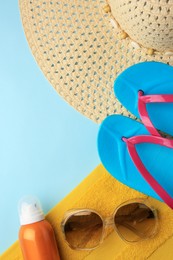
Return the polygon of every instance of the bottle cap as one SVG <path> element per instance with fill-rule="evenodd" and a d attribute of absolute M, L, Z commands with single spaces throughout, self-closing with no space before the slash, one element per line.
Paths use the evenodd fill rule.
<path fill-rule="evenodd" d="M 32 196 L 25 196 L 27 197 L 23 197 L 19 202 L 19 212 L 20 224 L 23 225 L 34 223 L 42 220 L 45 219 L 44 214 L 42 210 L 40 202 L 36 197 Z"/>

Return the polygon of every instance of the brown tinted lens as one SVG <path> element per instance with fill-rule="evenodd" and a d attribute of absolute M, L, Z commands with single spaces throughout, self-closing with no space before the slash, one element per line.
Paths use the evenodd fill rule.
<path fill-rule="evenodd" d="M 66 239 L 70 246 L 75 249 L 80 249 L 93 248 L 97 246 L 101 240 L 103 228 L 103 223 L 101 218 L 96 213 L 87 211 L 83 211 L 73 214 L 66 222 L 64 228 Z"/>
<path fill-rule="evenodd" d="M 156 232 L 157 227 L 157 223 L 156 218 L 153 211 L 148 207 L 144 204 L 140 203 L 130 203 L 119 208 L 116 213 L 114 219 L 115 224 L 120 235 L 122 237 L 126 240 L 130 242 L 133 242 L 148 238 L 153 236 Z"/>

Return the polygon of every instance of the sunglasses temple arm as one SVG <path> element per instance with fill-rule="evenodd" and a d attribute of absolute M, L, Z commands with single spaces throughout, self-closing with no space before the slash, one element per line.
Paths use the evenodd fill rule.
<path fill-rule="evenodd" d="M 142 221 L 146 219 L 150 216 L 150 213 L 149 212 L 141 211 L 139 213 L 138 211 L 138 216 L 129 215 L 119 216 L 115 216 L 115 222 L 117 222 L 119 224 L 123 224 L 124 221 L 132 221 L 134 219 L 136 221 Z"/>
<path fill-rule="evenodd" d="M 145 238 L 146 236 L 142 233 L 140 232 L 130 225 L 126 223 L 122 223 L 121 225 L 127 228 L 133 232 L 141 238 Z"/>

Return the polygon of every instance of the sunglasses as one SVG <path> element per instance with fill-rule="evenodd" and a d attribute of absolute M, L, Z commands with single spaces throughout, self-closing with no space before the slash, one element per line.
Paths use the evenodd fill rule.
<path fill-rule="evenodd" d="M 80 250 L 90 250 L 94 249 L 100 245 L 103 241 L 107 234 L 106 230 L 113 225 L 115 230 L 122 239 L 127 242 L 135 242 L 154 237 L 158 231 L 158 218 L 156 209 L 152 208 L 146 201 L 147 200 L 139 199 L 137 200 L 133 200 L 127 201 L 116 208 L 112 216 L 107 218 L 103 219 L 99 213 L 94 210 L 90 209 L 77 209 L 71 210 L 66 212 L 65 216 L 61 224 L 62 231 L 64 235 L 65 240 L 69 246 L 73 249 Z"/>

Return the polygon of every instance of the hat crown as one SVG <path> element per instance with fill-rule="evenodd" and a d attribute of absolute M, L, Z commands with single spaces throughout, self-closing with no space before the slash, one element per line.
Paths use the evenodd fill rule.
<path fill-rule="evenodd" d="M 143 46 L 147 48 L 151 48 L 160 51 L 173 51 L 173 0 L 120 0 L 108 0 L 111 8 L 111 12 L 115 19 L 119 24 L 122 29 L 128 34 L 130 38 Z"/>

